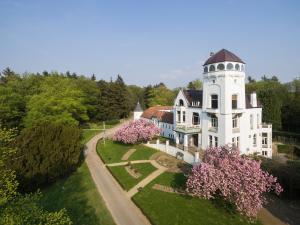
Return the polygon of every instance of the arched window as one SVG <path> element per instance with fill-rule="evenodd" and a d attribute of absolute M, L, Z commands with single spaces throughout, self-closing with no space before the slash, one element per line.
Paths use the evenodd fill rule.
<path fill-rule="evenodd" d="M 225 68 L 224 64 L 220 63 L 222 64 L 218 64 L 217 69 L 220 70 L 224 70 Z"/>
<path fill-rule="evenodd" d="M 211 108 L 213 109 L 217 109 L 218 107 L 218 95 L 213 94 L 212 96 L 211 94 Z"/>
<path fill-rule="evenodd" d="M 184 106 L 184 102 L 181 98 L 179 101 L 179 106 Z"/>
<path fill-rule="evenodd" d="M 236 64 L 235 67 L 236 70 L 239 70 L 240 69 L 240 65 L 238 64 Z"/>
<path fill-rule="evenodd" d="M 237 100 L 238 96 L 235 94 L 233 95 L 232 96 L 232 109 L 237 109 Z"/>
<path fill-rule="evenodd" d="M 228 69 L 226 70 L 232 70 L 233 68 L 233 64 L 232 63 L 228 63 L 226 68 Z"/>
<path fill-rule="evenodd" d="M 204 73 L 207 73 L 208 71 L 208 67 L 206 65 L 204 68 Z"/>
<path fill-rule="evenodd" d="M 210 71 L 215 71 L 215 66 L 214 65 L 210 65 L 209 70 Z"/>

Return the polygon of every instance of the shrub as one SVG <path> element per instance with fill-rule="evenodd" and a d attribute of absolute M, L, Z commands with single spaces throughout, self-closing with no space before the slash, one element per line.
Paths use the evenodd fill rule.
<path fill-rule="evenodd" d="M 128 144 L 133 144 L 138 142 L 142 142 L 150 140 L 155 136 L 160 134 L 160 130 L 156 125 L 149 121 L 144 119 L 140 119 L 140 120 L 133 121 L 128 124 L 117 130 L 113 137 L 113 140 L 122 142 Z"/>
<path fill-rule="evenodd" d="M 193 168 L 187 180 L 187 190 L 194 195 L 202 198 L 209 199 L 219 196 L 236 206 L 237 211 L 249 217 L 254 217 L 262 207 L 266 200 L 263 194 L 267 192 L 274 191 L 278 194 L 283 191 L 280 185 L 276 182 L 277 178 L 264 171 L 260 167 L 260 162 L 254 160 L 240 155 L 238 150 L 227 146 L 224 147 L 210 148 L 205 151 L 203 163 Z"/>
<path fill-rule="evenodd" d="M 44 123 L 33 127 L 23 129 L 20 135 L 16 139 L 15 144 L 17 148 L 17 152 L 15 157 L 12 161 L 12 167 L 16 172 L 22 191 L 32 191 L 44 185 L 54 182 L 57 178 L 65 176 L 76 169 L 78 165 L 81 151 L 81 146 L 80 141 L 81 131 L 76 126 Z"/>
<path fill-rule="evenodd" d="M 113 119 L 115 120 L 109 120 L 105 122 L 107 125 L 115 125 L 119 123 L 120 121 L 117 119 Z"/>

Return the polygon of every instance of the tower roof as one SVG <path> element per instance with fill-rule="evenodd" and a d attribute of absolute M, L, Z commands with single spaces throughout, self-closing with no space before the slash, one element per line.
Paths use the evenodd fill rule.
<path fill-rule="evenodd" d="M 209 58 L 207 60 L 204 64 L 203 66 L 210 64 L 221 62 L 229 61 L 234 62 L 239 62 L 245 64 L 240 58 L 233 53 L 225 49 L 223 49 L 214 54 Z"/>
<path fill-rule="evenodd" d="M 139 102 L 138 102 L 134 110 L 134 112 L 143 112 L 143 110 Z"/>

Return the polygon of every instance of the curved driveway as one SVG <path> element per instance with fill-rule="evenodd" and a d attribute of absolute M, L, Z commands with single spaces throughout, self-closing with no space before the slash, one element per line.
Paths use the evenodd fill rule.
<path fill-rule="evenodd" d="M 98 140 L 104 137 L 107 137 L 113 134 L 114 131 L 122 125 L 116 127 L 108 130 L 104 133 L 101 133 L 95 136 L 86 144 L 87 148 L 85 153 L 86 155 L 86 161 L 92 177 L 96 186 L 98 190 L 105 202 L 114 220 L 117 225 L 150 225 L 150 223 L 140 210 L 131 200 L 126 193 L 112 176 L 104 164 L 100 159 L 96 152 L 96 145 Z"/>

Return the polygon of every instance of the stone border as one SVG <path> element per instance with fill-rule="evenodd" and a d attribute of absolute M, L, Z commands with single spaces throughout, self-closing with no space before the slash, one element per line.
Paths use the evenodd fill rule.
<path fill-rule="evenodd" d="M 130 167 L 132 166 L 126 166 L 124 167 L 125 169 L 129 174 L 130 175 L 134 178 L 137 179 L 141 177 L 143 175 L 141 173 L 134 171 L 137 170 Z"/>

